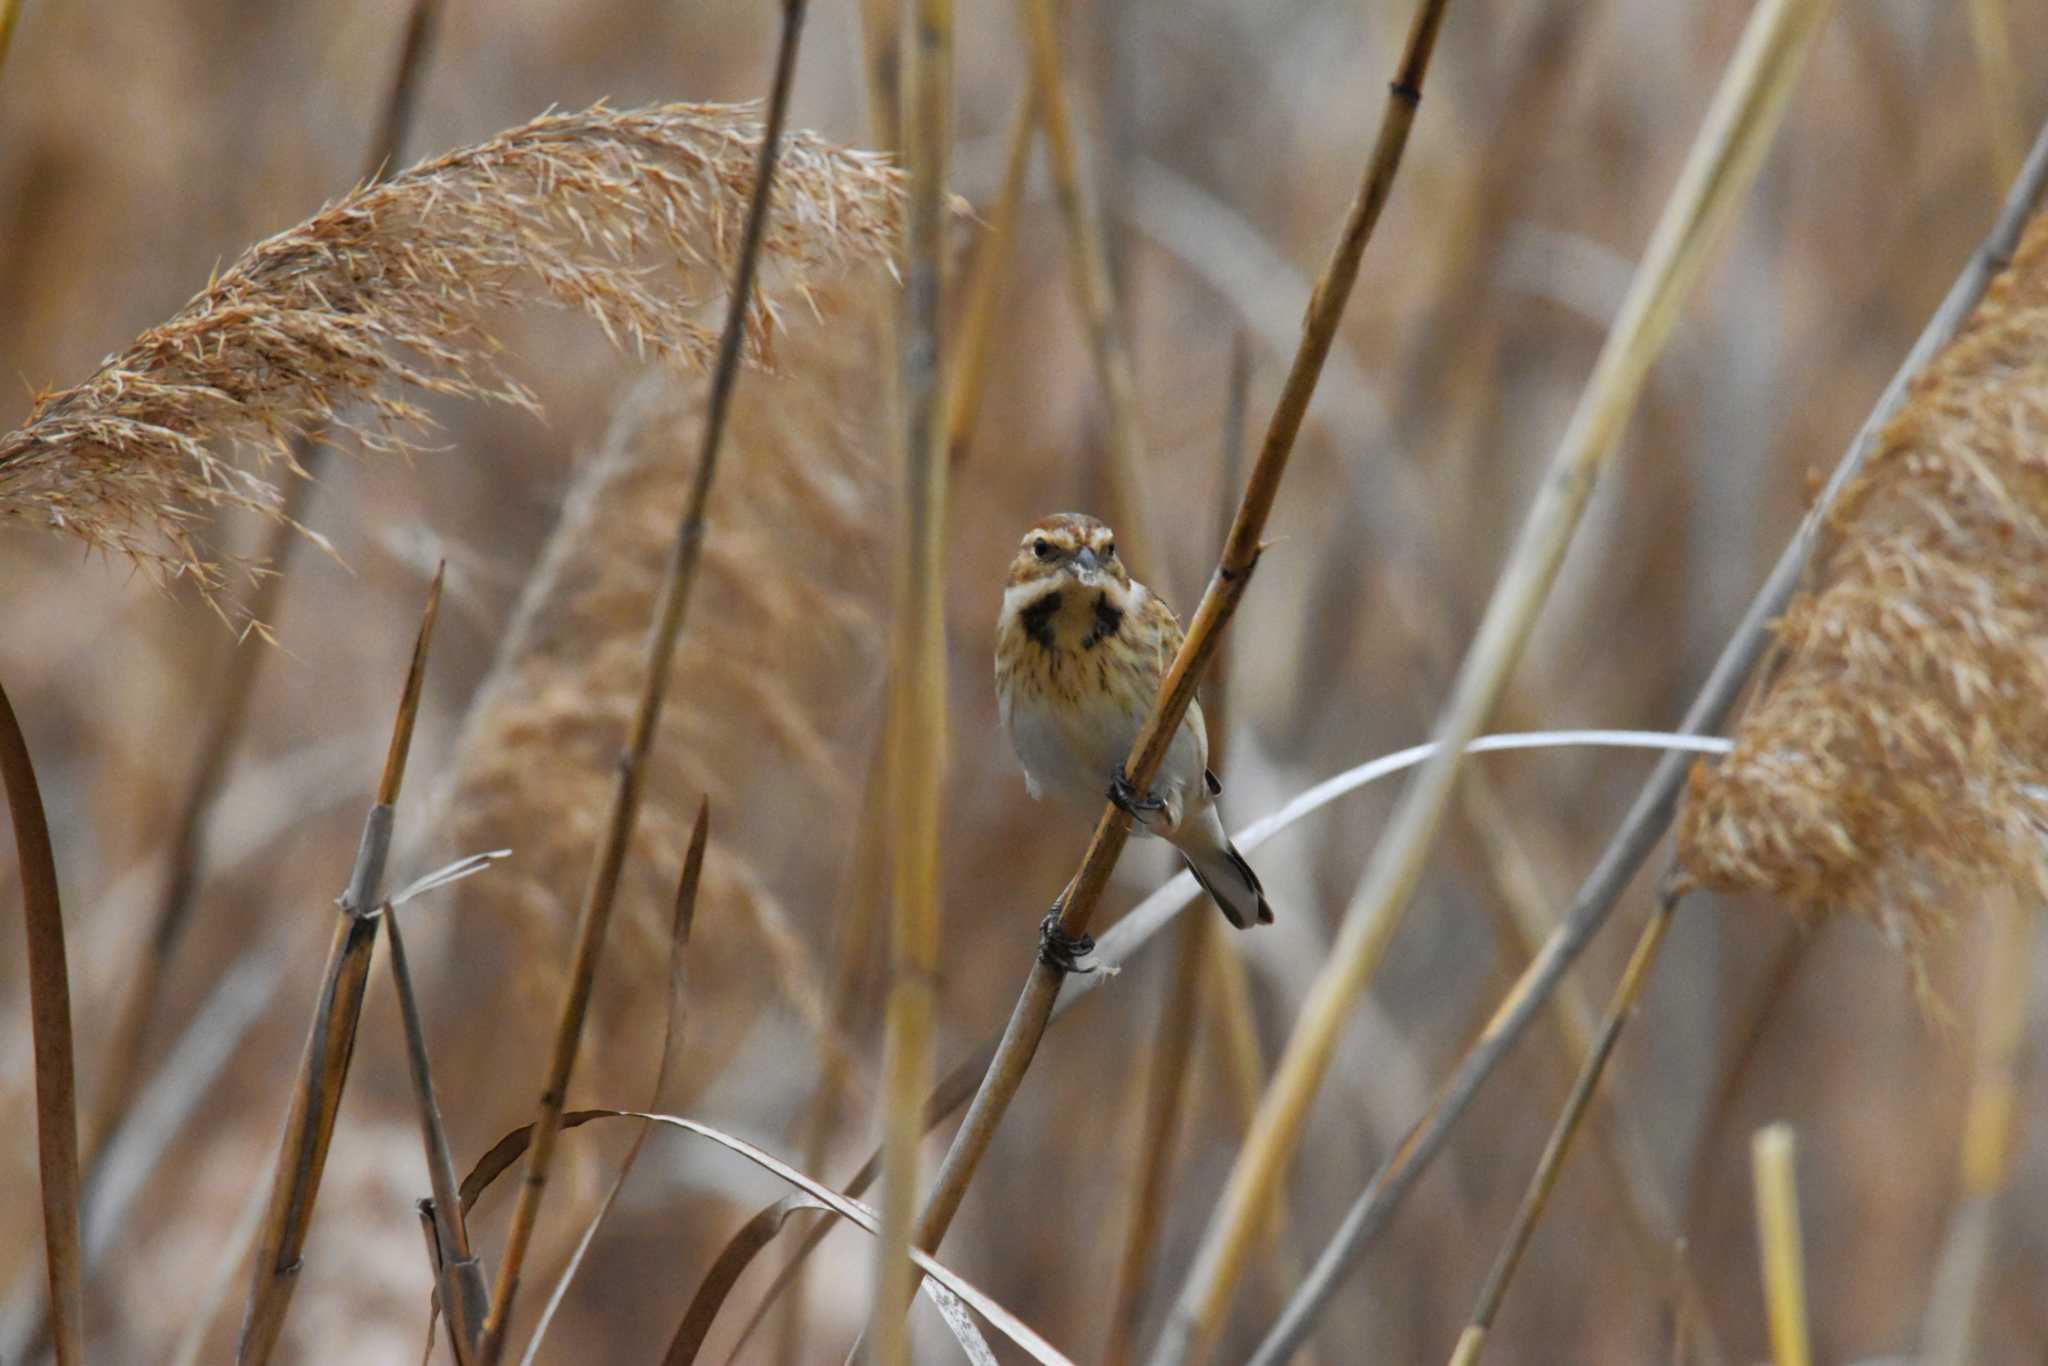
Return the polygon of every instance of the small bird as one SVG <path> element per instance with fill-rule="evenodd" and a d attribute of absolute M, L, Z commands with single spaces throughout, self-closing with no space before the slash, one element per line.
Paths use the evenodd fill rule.
<path fill-rule="evenodd" d="M 1132 578 L 1117 555 L 1113 532 L 1103 522 L 1081 514 L 1061 513 L 1040 520 L 1024 535 L 1008 576 L 997 631 L 995 675 L 1002 722 L 1021 761 L 1030 794 L 1089 806 L 1107 797 L 1133 816 L 1141 830 L 1168 839 L 1231 924 L 1242 929 L 1274 920 L 1258 877 L 1227 837 L 1215 805 L 1221 782 L 1207 767 L 1208 742 L 1200 704 L 1191 703 L 1148 795 L 1134 793 L 1122 768 L 1185 635 L 1182 626 L 1163 600 Z"/>

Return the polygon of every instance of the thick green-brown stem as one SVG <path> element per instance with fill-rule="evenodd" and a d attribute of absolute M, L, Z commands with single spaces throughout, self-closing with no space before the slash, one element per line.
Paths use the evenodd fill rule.
<path fill-rule="evenodd" d="M 491 1366 L 501 1359 L 524 1263 L 533 1236 L 561 1126 L 563 1109 L 624 862 L 637 822 L 642 780 L 664 704 L 674 655 L 701 556 L 705 509 L 731 404 L 794 72 L 807 0 L 784 0 L 776 66 L 747 218 L 710 389 L 699 454 L 686 504 L 663 576 L 643 662 L 644 682 L 629 735 L 619 758 L 604 831 L 580 907 L 574 954 L 520 1192 L 485 1324 L 480 1361 Z"/>

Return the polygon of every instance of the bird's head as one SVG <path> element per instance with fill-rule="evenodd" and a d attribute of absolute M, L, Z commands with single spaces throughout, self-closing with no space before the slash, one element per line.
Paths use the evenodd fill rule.
<path fill-rule="evenodd" d="M 1061 512 L 1038 521 L 1022 538 L 1008 578 L 1009 586 L 1042 583 L 1050 588 L 1070 580 L 1083 588 L 1101 590 L 1119 600 L 1131 584 L 1130 576 L 1117 555 L 1114 533 L 1105 523 L 1083 514 Z"/>

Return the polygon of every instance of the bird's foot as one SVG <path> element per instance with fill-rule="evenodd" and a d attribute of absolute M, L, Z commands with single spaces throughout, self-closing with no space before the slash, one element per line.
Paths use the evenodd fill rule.
<path fill-rule="evenodd" d="M 1160 798 L 1151 794 L 1139 795 L 1121 765 L 1113 777 L 1107 793 L 1108 800 L 1127 815 L 1141 824 L 1149 824 L 1148 817 L 1166 811 L 1166 803 Z"/>
<path fill-rule="evenodd" d="M 1039 961 L 1060 974 L 1076 973 L 1089 974 L 1098 970 L 1096 966 L 1084 966 L 1079 962 L 1094 951 L 1095 943 L 1091 935 L 1069 936 L 1061 927 L 1061 906 L 1057 903 L 1042 921 L 1040 929 Z"/>

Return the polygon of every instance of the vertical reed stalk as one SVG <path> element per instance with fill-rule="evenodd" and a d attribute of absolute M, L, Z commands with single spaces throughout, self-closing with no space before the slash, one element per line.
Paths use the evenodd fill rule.
<path fill-rule="evenodd" d="M 531 1242 L 561 1126 L 564 1105 L 619 880 L 638 815 L 642 781 L 665 699 L 675 652 L 701 556 L 705 509 L 731 404 L 793 78 L 807 0 L 784 0 L 776 66 L 745 226 L 713 374 L 698 457 L 686 506 L 665 568 L 644 659 L 645 679 L 625 748 L 620 754 L 604 831 L 580 909 L 575 950 L 522 1183 L 483 1334 L 481 1362 L 493 1366 L 502 1358 L 525 1257 Z"/>
<path fill-rule="evenodd" d="M 1045 132 L 1049 166 L 1068 239 L 1068 257 L 1073 290 L 1085 322 L 1092 357 L 1110 412 L 1109 472 L 1114 514 L 1127 563 L 1165 567 L 1148 525 L 1152 503 L 1146 490 L 1146 451 L 1131 358 L 1111 278 L 1101 221 L 1085 194 L 1061 67 L 1055 0 L 1020 0 L 1030 50 L 1031 76 L 1039 118 Z"/>
<path fill-rule="evenodd" d="M 1810 1366 L 1811 1356 L 1796 1175 L 1794 1134 L 1789 1124 L 1777 1123 L 1756 1131 L 1752 1144 L 1755 1195 L 1764 1289 L 1775 1366 Z"/>
<path fill-rule="evenodd" d="M 57 875 L 48 825 L 29 749 L 9 699 L 0 688 L 0 787 L 4 787 L 12 824 L 23 898 L 36 1104 L 37 1154 L 52 1337 L 58 1366 L 83 1363 L 82 1294 L 83 1259 L 80 1228 L 80 1167 L 77 1130 L 76 1079 L 66 947 Z M 4 49 L 11 14 L 0 15 L 0 49 Z"/>
<path fill-rule="evenodd" d="M 952 0 L 906 0 L 902 27 L 910 36 L 904 118 L 909 186 L 905 217 L 906 284 L 900 335 L 904 520 L 897 571 L 890 719 L 890 840 L 894 888 L 882 1099 L 884 1130 L 880 1231 L 875 1248 L 873 1360 L 883 1366 L 906 1366 L 910 1359 L 906 1310 L 918 1280 L 909 1256 L 917 1206 L 924 1093 L 929 1083 L 940 935 L 939 855 L 947 725 L 944 620 L 944 520 L 947 461 L 940 340 L 947 161 L 952 95 Z"/>
<path fill-rule="evenodd" d="M 1406 789 L 1346 916 L 1331 958 L 1306 999 L 1261 1111 L 1261 1122 L 1240 1154 L 1155 1363 L 1203 1362 L 1213 1345 L 1257 1227 L 1278 1189 L 1353 1002 L 1376 971 L 1417 887 L 1456 780 L 1464 749 L 1482 728 L 1535 623 L 1599 474 L 1615 450 L 1641 388 L 1711 250 L 1753 180 L 1830 4 L 1829 0 L 1767 0 L 1756 9 L 1651 240 L 1617 319 L 1494 592 L 1434 731 L 1440 747 Z"/>
<path fill-rule="evenodd" d="M 1400 1145 L 1361 1192 L 1307 1279 L 1253 1358 L 1253 1366 L 1276 1366 L 1305 1337 L 1340 1282 L 1444 1145 L 1450 1130 L 1544 1005 L 1578 955 L 1602 925 L 1641 864 L 1671 825 L 1681 787 L 1695 760 L 1676 752 L 1660 760 L 1576 894 L 1570 911 L 1498 1006 L 1492 1018 Z M 1793 596 L 1829 511 L 1877 444 L 1878 436 L 1901 407 L 1912 380 L 1953 336 L 2008 258 L 2048 180 L 2048 123 L 2044 125 L 1989 234 L 1970 259 L 1894 375 L 1738 624 L 1679 726 L 1679 733 L 1696 736 L 1720 728 L 1770 641 L 1770 625 Z"/>
<path fill-rule="evenodd" d="M 335 932 L 286 1119 L 237 1351 L 240 1366 L 262 1366 L 276 1348 L 297 1282 L 317 1196 L 351 1062 L 379 920 L 375 913 L 391 842 L 396 801 L 400 793 L 422 693 L 425 665 L 444 582 L 437 572 L 422 617 L 376 796 L 368 814 L 347 888 L 341 897 Z"/>
<path fill-rule="evenodd" d="M 176 805 L 178 825 L 172 837 L 168 859 L 170 873 L 156 908 L 143 958 L 128 981 L 111 1037 L 87 1134 L 88 1166 L 93 1168 L 134 1096 L 146 1040 L 150 1037 L 170 966 L 186 930 L 203 871 L 203 835 L 250 714 L 250 702 L 270 651 L 263 642 L 236 641 L 220 662 L 218 678 L 206 692 L 211 712 L 197 751 L 197 762 Z M 278 618 L 291 560 L 305 538 L 304 526 L 329 448 L 322 426 L 294 440 L 289 465 L 304 474 L 289 483 L 280 517 L 268 524 L 259 560 L 269 571 L 258 581 L 246 612 L 260 634 Z M 363 167 L 362 179 L 374 183 L 385 179 L 404 147 L 443 0 L 414 0 L 393 79 Z"/>
<path fill-rule="evenodd" d="M 1336 246 L 1312 296 L 1297 351 L 1217 567 L 1124 768 L 1137 790 L 1149 788 L 1229 620 L 1255 573 L 1265 527 L 1308 406 L 1357 275 L 1363 251 L 1389 195 L 1404 150 L 1446 0 L 1423 0 L 1417 11 L 1371 159 Z M 1063 973 L 1037 958 L 996 1052 L 950 1149 L 920 1221 L 918 1244 L 929 1252 L 939 1244 L 1009 1103 L 1026 1074 L 1059 995 Z M 1058 929 L 1070 939 L 1085 933 L 1114 864 L 1130 834 L 1129 819 L 1113 805 L 1106 805 L 1080 867 L 1062 898 Z"/>
<path fill-rule="evenodd" d="M 1663 891 L 1621 977 L 1600 1026 L 1542 1154 L 1503 1245 L 1485 1281 L 1473 1313 L 1451 1359 L 1452 1366 L 1472 1366 L 1477 1361 L 1502 1300 L 1553 1191 L 1572 1142 L 1624 1024 L 1644 985 L 1665 937 L 1683 892 L 1669 885 Z"/>
<path fill-rule="evenodd" d="M 11 48 L 12 38 L 20 16 L 23 0 L 0 0 L 0 67 L 4 67 L 5 60 Z"/>

